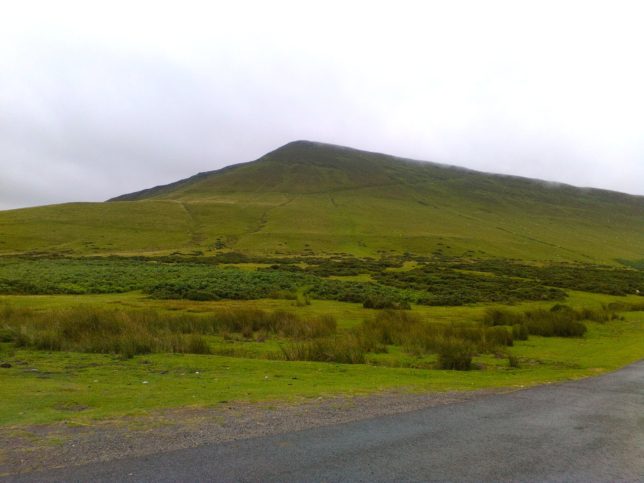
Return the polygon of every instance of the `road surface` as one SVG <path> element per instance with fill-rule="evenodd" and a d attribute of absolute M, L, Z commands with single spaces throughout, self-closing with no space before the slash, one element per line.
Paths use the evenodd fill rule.
<path fill-rule="evenodd" d="M 154 455 L 16 476 L 8 479 L 18 481 L 367 481 L 469 480 L 608 481 L 644 481 L 644 360 L 614 373 L 579 381 L 538 387 L 513 393 L 488 396 L 462 403 L 434 407 L 417 411 L 290 433 L 204 446 Z"/>

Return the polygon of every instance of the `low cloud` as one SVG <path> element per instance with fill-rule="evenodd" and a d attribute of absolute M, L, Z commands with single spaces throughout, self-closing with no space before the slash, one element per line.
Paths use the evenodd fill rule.
<path fill-rule="evenodd" d="M 22 2 L 4 12 L 0 27 L 0 209 L 58 202 L 100 200 L 240 162 L 249 161 L 294 139 L 309 139 L 496 172 L 644 194 L 644 143 L 640 140 L 644 116 L 644 68 L 636 61 L 644 36 L 635 19 L 636 2 L 620 9 L 573 1 L 564 6 L 547 2 L 529 8 L 516 2 L 492 2 L 483 8 L 476 2 L 435 3 L 413 2 L 404 8 L 358 2 L 354 4 L 277 2 L 270 7 L 252 2 L 217 8 L 201 2 L 188 2 L 179 9 L 153 3 L 115 3 L 98 11 L 84 2 L 38 3 L 38 8 Z"/>

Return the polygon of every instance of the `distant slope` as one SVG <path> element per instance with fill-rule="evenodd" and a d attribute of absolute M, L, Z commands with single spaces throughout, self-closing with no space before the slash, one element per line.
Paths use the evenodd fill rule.
<path fill-rule="evenodd" d="M 255 161 L 200 174 L 175 183 L 121 196 L 104 203 L 60 205 L 0 212 L 0 253 L 34 250 L 77 253 L 153 253 L 177 251 L 215 252 L 217 247 L 261 254 L 316 252 L 321 253 L 347 252 L 358 255 L 376 255 L 383 251 L 501 256 L 528 259 L 555 259 L 611 262 L 615 259 L 639 260 L 644 253 L 644 197 L 594 189 L 579 188 L 517 177 L 488 174 L 450 166 L 414 161 L 325 144 L 300 141 L 285 145 Z"/>

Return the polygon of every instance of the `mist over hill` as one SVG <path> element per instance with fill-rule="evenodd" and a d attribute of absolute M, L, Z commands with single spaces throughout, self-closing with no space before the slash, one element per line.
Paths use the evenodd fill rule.
<path fill-rule="evenodd" d="M 105 203 L 72 203 L 0 212 L 0 254 L 33 251 L 74 254 L 162 254 L 175 252 L 211 254 L 230 250 L 256 254 L 318 254 L 347 253 L 363 257 L 407 252 L 434 255 L 613 262 L 617 259 L 638 260 L 644 255 L 644 197 L 590 188 L 582 188 L 512 176 L 490 174 L 435 163 L 415 161 L 333 145 L 298 140 L 281 147 L 254 161 L 203 173 L 166 185 L 118 196 Z"/>

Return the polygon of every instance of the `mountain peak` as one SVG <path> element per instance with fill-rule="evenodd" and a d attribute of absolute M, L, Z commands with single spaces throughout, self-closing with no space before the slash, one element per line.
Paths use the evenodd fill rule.
<path fill-rule="evenodd" d="M 412 160 L 330 144 L 306 140 L 296 140 L 283 145 L 254 161 L 230 166 L 214 171 L 206 172 L 166 185 L 152 188 L 114 198 L 109 201 L 133 201 L 147 199 L 163 199 L 189 201 L 223 199 L 245 199 L 249 194 L 255 197 L 270 194 L 290 197 L 297 194 L 313 194 L 369 190 L 372 196 L 414 199 L 435 195 L 446 190 L 463 197 L 474 198 L 476 203 L 496 199 L 498 194 L 503 192 L 515 199 L 531 199 L 542 200 L 558 196 L 565 192 L 576 197 L 584 197 L 582 190 L 565 185 L 556 188 L 546 187 L 543 182 L 517 177 L 489 174 L 456 167 Z M 628 197 L 614 192 L 611 196 Z"/>
<path fill-rule="evenodd" d="M 297 140 L 288 143 L 270 152 L 263 156 L 257 160 L 272 159 L 277 155 L 282 156 L 300 156 L 300 161 L 306 161 L 313 157 L 318 157 L 324 155 L 334 155 L 340 153 L 367 153 L 366 151 L 362 151 L 344 146 L 307 140 Z"/>
<path fill-rule="evenodd" d="M 411 162 L 383 154 L 373 153 L 336 145 L 304 140 L 297 140 L 284 145 L 251 162 L 234 165 L 215 171 L 205 172 L 174 183 L 116 197 L 108 201 L 132 201 L 144 199 L 163 199 L 208 198 L 219 193 L 244 192 L 299 193 L 315 193 L 351 189 L 390 184 L 402 181 L 409 175 L 404 168 Z M 420 164 L 414 164 L 418 170 Z"/>
<path fill-rule="evenodd" d="M 321 142 L 308 140 L 296 140 L 288 143 L 275 150 L 276 151 L 284 149 L 299 148 L 309 148 L 332 149 L 351 150 L 351 148 L 344 146 Z"/>
<path fill-rule="evenodd" d="M 67 247 L 76 230 L 104 225 L 105 214 L 113 213 L 113 225 L 121 227 L 123 220 L 129 220 L 118 233 L 110 227 L 108 250 L 132 248 L 137 250 L 188 249 L 210 252 L 223 242 L 227 249 L 257 253 L 302 253 L 304 249 L 322 253 L 347 253 L 376 255 L 390 249 L 420 254 L 462 253 L 508 257 L 557 258 L 570 260 L 611 259 L 639 260 L 644 249 L 643 213 L 644 198 L 613 192 L 548 184 L 537 180 L 491 174 L 427 162 L 413 161 L 392 156 L 306 140 L 298 140 L 284 145 L 254 161 L 199 174 L 173 183 L 121 196 L 112 200 L 135 202 L 48 207 L 36 211 L 45 224 L 52 212 L 75 230 L 61 239 L 61 247 Z M 41 247 L 39 241 L 29 247 Z M 80 247 L 86 240 L 78 239 Z"/>
<path fill-rule="evenodd" d="M 292 148 L 307 147 L 317 147 L 328 146 L 328 144 L 307 140 L 296 140 L 287 143 L 276 150 Z"/>

